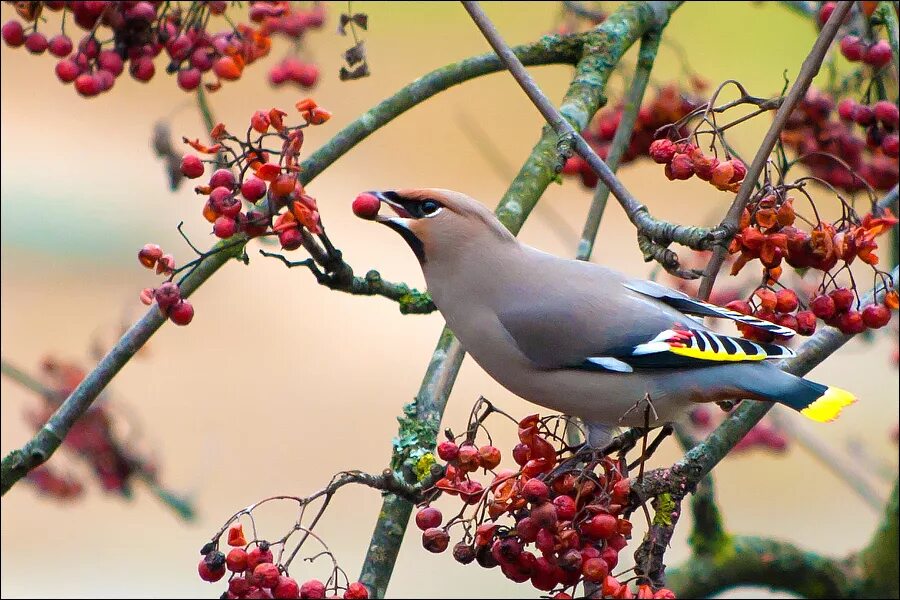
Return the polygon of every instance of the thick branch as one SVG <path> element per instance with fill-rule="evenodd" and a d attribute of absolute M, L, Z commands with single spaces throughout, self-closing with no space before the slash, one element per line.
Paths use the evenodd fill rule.
<path fill-rule="evenodd" d="M 30 470 L 46 461 L 58 447 L 70 428 L 115 375 L 166 321 L 162 314 L 154 305 L 123 336 L 63 404 L 38 433 L 21 448 L 4 457 L 0 466 L 0 495 L 4 494 Z M 369 135 L 409 109 L 454 85 L 501 69 L 502 64 L 493 53 L 467 59 L 438 69 L 408 85 L 351 123 L 303 162 L 300 179 L 305 186 L 327 167 Z M 576 62 L 585 38 L 584 34 L 568 36 L 546 36 L 537 42 L 519 47 L 515 50 L 523 61 L 532 65 Z M 244 247 L 234 241 L 246 240 L 241 234 L 216 245 L 214 249 L 230 245 L 230 251 L 218 252 L 212 250 L 180 284 L 183 295 L 188 297 L 231 258 L 242 254 Z"/>
<path fill-rule="evenodd" d="M 836 3 L 835 9 L 814 43 L 813 47 L 801 66 L 798 76 L 775 115 L 772 123 L 755 155 L 732 205 L 720 225 L 720 229 L 727 232 L 728 240 L 735 234 L 740 218 L 756 187 L 759 178 L 763 171 L 789 117 L 804 97 L 813 79 L 817 74 L 844 18 L 854 6 L 852 2 Z M 725 244 L 716 247 L 706 270 L 698 295 L 703 300 L 707 300 L 726 256 L 728 251 Z"/>

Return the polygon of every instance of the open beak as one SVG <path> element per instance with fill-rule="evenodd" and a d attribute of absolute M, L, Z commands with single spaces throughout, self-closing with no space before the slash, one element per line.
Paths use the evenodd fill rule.
<path fill-rule="evenodd" d="M 383 215 L 378 214 L 375 218 L 376 221 L 385 224 L 392 224 L 408 229 L 408 224 L 412 216 L 404 207 L 396 193 L 391 191 L 384 192 L 378 191 L 370 191 L 369 193 L 376 197 L 380 202 L 389 206 L 397 216 Z"/>

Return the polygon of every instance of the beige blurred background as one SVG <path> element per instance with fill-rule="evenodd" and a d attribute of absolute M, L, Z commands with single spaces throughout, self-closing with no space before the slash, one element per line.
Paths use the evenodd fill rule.
<path fill-rule="evenodd" d="M 347 296 L 316 285 L 309 274 L 254 255 L 249 266 L 229 264 L 192 298 L 197 315 L 188 329 L 166 326 L 153 338 L 145 357 L 128 365 L 112 385 L 116 403 L 139 417 L 168 487 L 194 494 L 200 518 L 183 524 L 140 486 L 131 502 L 105 496 L 93 487 L 77 503 L 58 504 L 20 483 L 2 501 L 2 596 L 214 597 L 225 587 L 201 582 L 195 573 L 199 547 L 236 509 L 275 494 L 305 495 L 323 486 L 336 470 L 355 468 L 377 473 L 387 462 L 400 408 L 414 396 L 443 322 L 438 315 L 403 317 L 389 300 Z M 194 240 L 205 246 L 209 229 L 189 185 L 171 194 L 148 142 L 155 120 L 169 116 L 175 135 L 204 136 L 192 99 L 161 73 L 147 86 L 121 77 L 112 92 L 86 102 L 55 80 L 53 58 L 2 47 L 2 355 L 33 372 L 46 353 L 86 362 L 91 338 L 141 314 L 138 291 L 158 281 L 133 259 L 144 242 L 158 242 L 182 260 L 190 255 L 174 228 L 182 219 Z M 318 199 L 329 234 L 360 273 L 376 265 L 386 278 L 423 285 L 417 263 L 397 235 L 352 217 L 349 203 L 360 190 L 409 186 L 458 188 L 494 206 L 510 179 L 492 167 L 478 148 L 493 145 L 509 164 L 519 166 L 538 136 L 541 119 L 508 75 L 496 74 L 458 86 L 404 115 L 354 149 L 308 187 Z M 343 3 L 333 3 L 326 28 L 307 38 L 324 77 L 314 97 L 336 115 L 329 123 L 307 133 L 309 151 L 397 88 L 446 63 L 488 50 L 457 2 L 353 2 L 354 9 L 370 13 L 367 41 L 372 77 L 342 84 L 336 76 L 347 40 L 333 33 Z M 719 497 L 732 531 L 779 536 L 828 554 L 842 555 L 864 544 L 878 517 L 829 471 L 795 446 L 784 456 L 755 453 L 728 460 L 716 471 Z M 684 48 L 694 68 L 712 82 L 736 77 L 761 96 L 781 90 L 783 70 L 793 78 L 815 35 L 809 23 L 773 3 L 689 3 L 676 13 L 665 35 Z M 897 466 L 887 432 L 897 421 L 897 372 L 888 357 L 896 341 L 880 335 L 874 344 L 853 343 L 813 373 L 820 379 L 854 391 L 863 399 L 837 422 L 814 430 L 841 451 L 853 440 L 893 471 Z M 507 582 L 498 572 L 459 566 L 447 555 L 429 555 L 410 531 L 389 592 L 392 597 L 536 597 L 535 589 Z M 623 168 L 622 180 L 661 217 L 687 222 L 714 219 L 726 209 L 728 197 L 697 181 L 669 183 L 655 164 Z M 381 499 L 369 488 L 344 488 L 317 529 L 352 577 L 358 573 Z M 521 234 L 526 242 L 555 253 L 572 256 L 590 195 L 569 180 L 550 189 Z M 211 97 L 217 119 L 240 129 L 254 109 L 292 106 L 302 92 L 269 88 L 264 73 L 280 54 L 281 43 L 268 59 Z M 467 359 L 452 396 L 444 424 L 460 429 L 480 393 L 520 416 L 534 408 L 506 393 Z M 486 8 L 510 43 L 532 41 L 553 27 L 560 5 L 554 2 L 487 3 Z M 636 275 L 648 275 L 622 212 L 611 203 L 594 258 Z M 21 416 L 37 399 L 2 379 L 2 452 L 21 446 L 31 433 Z M 532 70 L 552 99 L 561 98 L 571 68 L 555 65 Z M 652 76 L 660 83 L 679 77 L 677 55 L 664 48 Z M 767 123 L 759 121 L 737 133 L 734 141 L 749 154 Z M 270 538 L 289 528 L 293 512 L 275 510 L 265 526 Z M 687 521 L 680 528 L 667 562 L 677 565 L 686 553 Z M 495 427 L 500 447 L 511 448 L 514 430 Z M 664 465 L 678 455 L 669 442 L 653 462 Z M 462 120 L 476 119 L 479 133 L 466 133 Z M 613 78 L 610 95 L 621 93 L 622 78 Z M 886 481 L 864 474 L 885 494 Z M 13 10 L 4 2 L 0 17 L 10 19 Z M 307 568 L 299 576 L 322 575 Z"/>

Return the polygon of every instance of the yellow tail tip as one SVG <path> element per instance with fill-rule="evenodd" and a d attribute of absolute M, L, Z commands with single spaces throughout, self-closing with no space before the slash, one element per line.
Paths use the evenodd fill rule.
<path fill-rule="evenodd" d="M 856 401 L 856 397 L 852 394 L 839 388 L 829 387 L 824 394 L 800 411 L 804 416 L 818 422 L 830 422 L 837 418 L 843 409 Z"/>

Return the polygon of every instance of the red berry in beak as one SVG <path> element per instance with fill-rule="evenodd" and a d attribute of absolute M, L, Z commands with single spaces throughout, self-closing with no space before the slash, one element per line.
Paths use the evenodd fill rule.
<path fill-rule="evenodd" d="M 358 217 L 370 220 L 376 217 L 380 208 L 380 202 L 373 194 L 367 193 L 363 193 L 356 197 L 352 204 L 353 213 Z"/>

